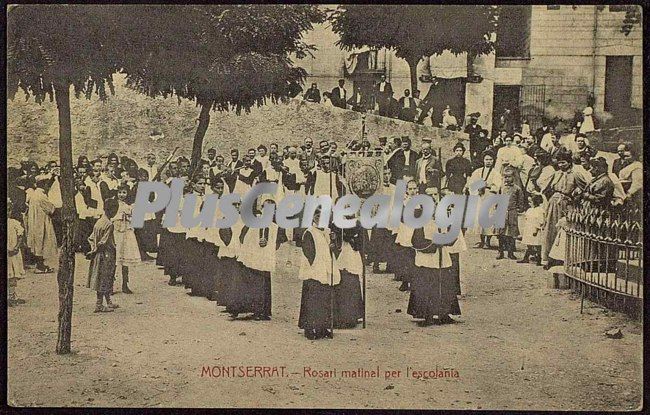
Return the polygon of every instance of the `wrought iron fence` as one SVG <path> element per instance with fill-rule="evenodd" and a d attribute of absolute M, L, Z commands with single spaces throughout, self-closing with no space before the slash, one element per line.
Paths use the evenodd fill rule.
<path fill-rule="evenodd" d="M 572 288 L 579 290 L 583 298 L 588 298 L 609 308 L 639 317 L 642 313 L 643 285 L 643 238 L 641 209 L 637 207 L 628 207 L 617 210 L 613 208 L 609 210 L 584 204 L 573 209 L 567 216 L 567 238 L 564 268 L 565 273 L 571 280 Z"/>

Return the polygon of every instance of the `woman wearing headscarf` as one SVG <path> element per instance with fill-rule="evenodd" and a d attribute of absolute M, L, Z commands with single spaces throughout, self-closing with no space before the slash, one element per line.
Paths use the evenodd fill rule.
<path fill-rule="evenodd" d="M 561 149 L 557 154 L 557 166 L 558 170 L 552 176 L 549 183 L 543 192 L 548 198 L 548 206 L 546 211 L 542 242 L 542 261 L 547 263 L 546 267 L 548 270 L 548 255 L 557 235 L 557 231 L 556 224 L 559 219 L 565 217 L 572 208 L 575 201 L 575 195 L 587 186 L 584 178 L 573 170 L 571 153 L 565 149 Z"/>

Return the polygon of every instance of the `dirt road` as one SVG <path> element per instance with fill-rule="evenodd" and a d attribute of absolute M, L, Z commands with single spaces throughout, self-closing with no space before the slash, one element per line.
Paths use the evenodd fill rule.
<path fill-rule="evenodd" d="M 579 312 L 580 302 L 569 292 L 545 288 L 546 272 L 533 265 L 520 265 L 508 260 L 496 261 L 494 251 L 472 249 L 461 256 L 463 295 L 458 324 L 421 328 L 406 313 L 408 293 L 399 292 L 391 275 L 368 275 L 368 328 L 336 331 L 334 340 L 308 341 L 297 327 L 301 283 L 296 276 L 299 256 L 296 248 L 287 244 L 281 248 L 279 272 L 273 278 L 273 321 L 232 321 L 205 298 L 190 297 L 182 287 L 169 287 L 161 271 L 149 262 L 131 271 L 133 295 L 116 294 L 114 298 L 121 307 L 114 313 L 94 314 L 94 293 L 84 287 L 88 261 L 78 256 L 72 334 L 74 354 L 65 357 L 54 354 L 58 300 L 55 275 L 28 275 L 19 283 L 18 292 L 28 303 L 9 309 L 8 401 L 11 405 L 26 406 L 271 407 L 515 409 L 600 410 L 626 410 L 638 408 L 642 397 L 642 325 L 588 303 L 582 316 Z M 251 377 L 224 376 L 223 366 L 265 366 L 268 370 L 249 369 Z M 343 377 L 343 371 L 367 370 L 369 375 L 379 367 L 378 377 Z M 622 328 L 623 339 L 607 339 L 602 333 L 613 327 Z M 450 376 L 424 379 L 423 372 L 432 377 L 437 368 Z M 283 366 L 286 376 L 275 377 Z"/>

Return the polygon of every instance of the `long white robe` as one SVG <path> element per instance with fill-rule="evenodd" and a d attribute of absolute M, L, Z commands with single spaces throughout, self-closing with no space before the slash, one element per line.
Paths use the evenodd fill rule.
<path fill-rule="evenodd" d="M 305 231 L 311 234 L 315 244 L 315 257 L 313 263 L 310 265 L 308 260 L 303 253 L 298 277 L 303 280 L 313 279 L 327 285 L 340 283 L 340 271 L 338 267 L 334 266 L 332 275 L 332 254 L 329 245 L 329 235 L 327 231 L 315 227 L 311 227 Z"/>
<path fill-rule="evenodd" d="M 9 218 L 7 222 L 7 251 L 17 251 L 17 253 L 12 255 L 7 255 L 7 279 L 15 278 L 24 274 L 25 273 L 22 254 L 19 243 L 24 234 L 24 230 L 19 221 Z"/>
<path fill-rule="evenodd" d="M 583 109 L 583 120 L 581 124 L 579 132 L 585 134 L 591 132 L 595 130 L 593 119 L 593 107 L 588 106 Z"/>
<path fill-rule="evenodd" d="M 240 247 L 239 252 L 238 261 L 247 267 L 254 270 L 263 271 L 274 273 L 276 268 L 276 245 L 278 233 L 278 226 L 274 223 L 270 224 L 268 234 L 268 238 L 264 247 L 260 246 L 260 233 L 261 229 L 249 228 Z"/>
<path fill-rule="evenodd" d="M 46 264 L 51 265 L 55 263 L 58 255 L 57 242 L 52 221 L 50 216 L 54 211 L 55 207 L 48 198 L 43 189 L 37 188 L 31 194 L 28 201 L 29 206 L 27 214 L 27 245 L 33 254 L 43 258 Z"/>
<path fill-rule="evenodd" d="M 497 167 L 489 168 L 481 167 L 473 171 L 467 183 L 466 188 L 469 188 L 476 181 L 480 179 L 484 180 L 486 183 L 486 187 L 484 193 L 480 196 L 482 201 L 489 195 L 498 193 L 503 181 L 502 177 Z M 488 228 L 484 229 L 480 227 L 479 221 L 480 203 L 479 205 L 479 209 L 477 209 L 475 221 L 476 225 L 475 232 L 484 235 L 496 235 L 497 233 L 495 228 Z M 472 194 L 477 194 L 477 192 L 469 192 Z"/>

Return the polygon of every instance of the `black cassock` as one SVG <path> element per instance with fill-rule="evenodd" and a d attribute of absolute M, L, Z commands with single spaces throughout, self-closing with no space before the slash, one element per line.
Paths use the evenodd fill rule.
<path fill-rule="evenodd" d="M 314 279 L 303 280 L 301 298 L 301 302 L 298 325 L 300 329 L 311 330 L 323 330 L 331 328 L 332 324 L 332 319 L 333 287 L 328 284 L 324 284 Z M 312 265 L 316 257 L 316 244 L 310 232 L 304 232 L 302 239 L 302 250 L 309 263 Z"/>
<path fill-rule="evenodd" d="M 461 313 L 457 297 L 457 289 L 453 267 L 441 268 L 432 268 L 416 266 L 411 282 L 411 287 L 407 313 L 417 319 L 430 319 L 434 316 L 443 317 L 450 315 L 460 315 Z M 421 251 L 438 257 L 446 253 L 439 251 L 442 247 L 431 244 L 426 238 L 423 227 L 414 230 L 413 239 L 413 245 L 419 247 L 429 246 Z"/>
<path fill-rule="evenodd" d="M 355 327 L 360 319 L 364 317 L 364 308 L 360 276 L 345 269 L 340 269 L 340 283 L 334 286 L 335 296 L 334 321 L 334 327 L 338 329 L 349 328 Z M 362 241 L 365 235 L 365 230 L 358 225 L 357 227 L 335 231 L 342 237 L 343 242 L 348 243 L 356 255 L 359 255 L 360 262 L 362 261 L 360 252 Z M 340 251 L 341 245 L 337 239 L 337 251 Z"/>
<path fill-rule="evenodd" d="M 239 266 L 239 272 L 234 272 L 228 288 L 226 298 L 226 310 L 232 314 L 251 313 L 261 316 L 270 317 L 272 305 L 271 296 L 271 277 L 270 272 L 250 268 L 238 262 Z M 244 225 L 240 235 L 240 243 L 244 243 L 245 236 L 249 232 L 258 232 L 260 238 L 266 239 L 270 244 L 274 241 L 268 241 L 269 229 L 251 229 Z M 278 249 L 280 244 L 286 241 L 286 234 L 279 228 L 274 249 Z"/>

